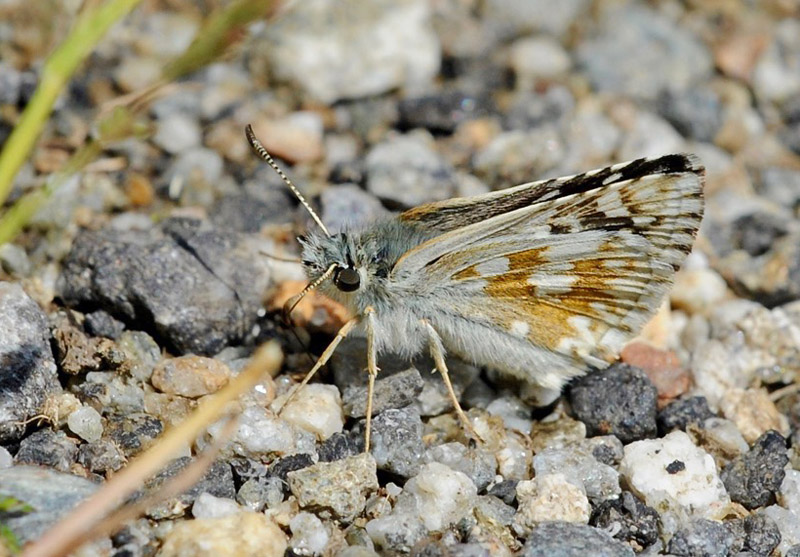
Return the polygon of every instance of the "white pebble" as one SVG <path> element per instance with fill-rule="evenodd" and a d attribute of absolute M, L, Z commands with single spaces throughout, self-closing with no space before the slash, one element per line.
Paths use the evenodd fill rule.
<path fill-rule="evenodd" d="M 280 408 L 282 419 L 317 436 L 319 440 L 324 441 L 335 433 L 343 431 L 344 419 L 340 394 L 337 388 L 333 385 L 313 384 L 304 386 L 285 407 L 281 408 L 289 395 L 278 397 L 273 403 L 272 408 L 276 411 Z"/>
<path fill-rule="evenodd" d="M 256 406 L 249 406 L 243 411 L 239 421 L 239 426 L 230 443 L 231 448 L 235 454 L 258 459 L 264 456 L 282 456 L 300 453 L 316 454 L 316 441 L 314 435 L 293 426 L 262 407 Z M 222 423 L 217 423 L 208 428 L 211 442 L 224 432 Z"/>
<path fill-rule="evenodd" d="M 13 463 L 13 458 L 9 451 L 3 447 L 0 447 L 0 469 L 10 468 Z"/>
<path fill-rule="evenodd" d="M 322 521 L 313 514 L 305 512 L 300 512 L 290 520 L 289 525 L 292 532 L 292 537 L 290 541 L 290 546 L 297 554 L 304 555 L 317 555 L 322 554 L 330 538 L 330 536 Z"/>
<path fill-rule="evenodd" d="M 619 469 L 624 481 L 651 507 L 655 508 L 679 521 L 688 517 L 695 518 L 721 519 L 729 509 L 730 499 L 718 474 L 714 460 L 711 455 L 694 445 L 688 435 L 682 431 L 675 431 L 660 439 L 639 441 L 626 445 Z"/>
<path fill-rule="evenodd" d="M 71 431 L 83 439 L 90 442 L 97 441 L 101 438 L 103 431 L 102 419 L 99 413 L 95 409 L 90 406 L 84 406 L 70 414 L 67 420 L 67 425 Z"/>
<path fill-rule="evenodd" d="M 154 143 L 170 154 L 176 154 L 199 145 L 201 140 L 201 131 L 197 120 L 187 115 L 179 113 L 174 113 L 158 121 L 156 133 L 153 138 Z"/>
<path fill-rule="evenodd" d="M 195 519 L 214 519 L 232 515 L 242 512 L 244 510 L 234 500 L 226 498 L 217 497 L 206 492 L 197 495 L 192 507 L 192 514 Z"/>
<path fill-rule="evenodd" d="M 518 79 L 518 88 L 526 89 L 534 85 L 536 79 L 551 79 L 564 74 L 568 71 L 571 65 L 571 60 L 569 55 L 559 43 L 552 39 L 544 36 L 520 38 L 511 46 L 510 55 L 510 64 Z"/>
<path fill-rule="evenodd" d="M 538 475 L 533 479 L 519 482 L 516 487 L 518 510 L 514 520 L 514 529 L 522 536 L 527 536 L 538 523 L 553 521 L 561 521 L 584 524 L 588 524 L 590 516 L 591 508 L 586 494 L 582 488 L 569 481 L 562 473 Z"/>
<path fill-rule="evenodd" d="M 800 471 L 788 468 L 778 494 L 778 500 L 780 504 L 800 517 Z"/>
<path fill-rule="evenodd" d="M 781 535 L 781 541 L 776 550 L 775 554 L 781 555 L 785 555 L 789 548 L 800 543 L 800 515 L 782 507 L 777 505 L 772 505 L 765 508 L 762 512 L 776 523 Z"/>

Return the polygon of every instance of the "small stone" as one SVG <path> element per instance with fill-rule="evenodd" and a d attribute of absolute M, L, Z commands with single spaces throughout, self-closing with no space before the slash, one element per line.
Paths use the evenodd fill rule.
<path fill-rule="evenodd" d="M 721 478 L 732 500 L 750 509 L 769 505 L 775 502 L 775 493 L 779 490 L 785 474 L 784 469 L 789 460 L 786 449 L 786 441 L 781 435 L 774 431 L 768 431 L 758 438 L 749 452 L 731 461 L 722 472 Z"/>
<path fill-rule="evenodd" d="M 72 324 L 70 318 L 60 313 L 53 318 L 55 326 L 52 332 L 57 360 L 61 370 L 70 375 L 76 375 L 87 372 L 119 367 L 123 360 L 123 354 L 119 352 L 113 342 L 104 338 L 91 338 L 80 329 Z"/>
<path fill-rule="evenodd" d="M 721 302 L 728 293 L 726 282 L 718 273 L 711 269 L 703 268 L 685 268 L 675 275 L 675 285 L 670 292 L 670 300 L 673 306 L 686 311 L 691 314 L 699 313 L 707 314 Z"/>
<path fill-rule="evenodd" d="M 800 470 L 792 469 L 787 469 L 778 494 L 778 502 L 784 507 L 794 512 L 800 516 Z"/>
<path fill-rule="evenodd" d="M 549 80 L 565 75 L 571 67 L 571 60 L 569 55 L 559 43 L 553 39 L 546 36 L 534 36 L 517 39 L 510 47 L 510 64 L 517 78 L 516 86 L 522 90 L 532 89 L 537 80 Z"/>
<path fill-rule="evenodd" d="M 667 121 L 652 113 L 641 111 L 636 113 L 617 151 L 617 156 L 622 160 L 630 160 L 642 157 L 651 157 L 658 156 L 664 153 L 677 152 L 683 148 L 684 140 L 676 130 Z"/>
<path fill-rule="evenodd" d="M 324 189 L 320 197 L 320 201 L 322 208 L 321 218 L 331 232 L 345 230 L 349 227 L 364 225 L 388 214 L 388 212 L 377 198 L 354 184 L 345 183 L 337 186 Z"/>
<path fill-rule="evenodd" d="M 539 176 L 556 167 L 565 157 L 565 147 L 562 137 L 553 125 L 544 125 L 527 131 L 519 130 L 506 131 L 497 135 L 483 148 L 474 155 L 473 164 L 476 174 L 494 188 L 499 188 L 528 182 L 534 177 Z"/>
<path fill-rule="evenodd" d="M 32 265 L 26 251 L 22 248 L 12 243 L 5 243 L 0 246 L 0 265 L 4 271 L 16 277 L 24 277 L 29 275 L 32 269 Z"/>
<path fill-rule="evenodd" d="M 106 439 L 101 439 L 95 442 L 84 443 L 79 448 L 77 462 L 92 472 L 100 474 L 107 474 L 111 472 L 115 472 L 122 468 L 126 462 L 126 458 L 120 449 L 113 443 Z"/>
<path fill-rule="evenodd" d="M 546 0 L 491 0 L 482 4 L 482 15 L 490 27 L 504 37 L 528 34 L 533 31 L 545 33 L 556 36 L 560 36 L 567 32 L 576 21 L 586 14 L 592 4 L 585 0 L 565 0 L 555 4 Z"/>
<path fill-rule="evenodd" d="M 408 406 L 414 402 L 423 390 L 424 382 L 418 370 L 413 367 L 407 370 L 378 379 L 375 383 L 373 395 L 373 414 L 378 415 L 388 408 L 402 408 Z M 344 412 L 350 417 L 361 418 L 366 415 L 367 389 L 362 386 L 352 386 L 345 388 L 343 395 Z"/>
<path fill-rule="evenodd" d="M 697 424 L 692 423 L 686 428 L 686 432 L 691 436 L 694 442 L 712 455 L 720 468 L 735 458 L 749 451 L 749 446 L 733 422 L 723 418 L 712 417 L 705 420 L 701 423 Z"/>
<path fill-rule="evenodd" d="M 156 520 L 175 517 L 183 515 L 185 510 L 190 507 L 201 494 L 206 493 L 215 497 L 229 500 L 233 500 L 235 496 L 235 489 L 231 467 L 225 462 L 217 460 L 207 469 L 204 476 L 189 489 L 176 496 L 163 500 L 147 510 L 147 515 Z M 150 493 L 156 492 L 161 488 L 191 463 L 192 459 L 188 456 L 178 458 L 172 461 L 155 476 L 145 483 L 145 492 Z"/>
<path fill-rule="evenodd" d="M 712 142 L 722 124 L 723 118 L 722 112 L 723 107 L 718 94 L 710 89 L 698 87 L 679 91 L 667 89 L 660 95 L 658 101 L 660 114 L 674 126 L 684 137 L 704 142 Z"/>
<path fill-rule="evenodd" d="M 625 346 L 620 355 L 622 361 L 627 364 L 640 369 L 645 372 L 656 388 L 660 402 L 676 398 L 687 391 L 691 383 L 690 376 L 674 352 L 657 348 L 646 342 L 634 340 Z"/>
<path fill-rule="evenodd" d="M 706 419 L 714 417 L 708 405 L 706 398 L 701 396 L 694 396 L 673 401 L 659 412 L 657 416 L 657 420 L 659 431 L 665 434 L 677 429 L 685 431 L 688 425 L 692 423 L 698 424 L 703 423 Z"/>
<path fill-rule="evenodd" d="M 752 443 L 767 431 L 774 430 L 785 436 L 789 434 L 789 425 L 787 419 L 777 409 L 765 389 L 730 389 L 720 402 L 720 409 L 725 417 L 734 422 L 744 437 L 746 441 Z"/>
<path fill-rule="evenodd" d="M 452 442 L 430 447 L 424 455 L 424 462 L 439 462 L 453 470 L 461 472 L 468 476 L 480 492 L 495 478 L 497 465 L 494 455 L 485 449 L 477 448 L 469 448 L 460 443 Z"/>
<path fill-rule="evenodd" d="M 101 416 L 95 409 L 90 406 L 84 406 L 69 415 L 67 422 L 69 429 L 74 433 L 86 441 L 93 442 L 99 440 L 103 433 L 103 425 Z"/>
<path fill-rule="evenodd" d="M 19 464 L 34 464 L 51 467 L 59 471 L 66 472 L 70 470 L 77 457 L 78 451 L 77 444 L 62 431 L 55 432 L 48 429 L 44 429 L 33 433 L 21 441 L 19 449 L 15 457 L 15 462 Z"/>
<path fill-rule="evenodd" d="M 0 281 L 0 358 L 4 363 L 0 368 L 0 382 L 3 386 L 3 395 L 0 399 L 0 442 L 19 440 L 24 433 L 27 420 L 40 413 L 48 396 L 62 391 L 56 373 L 56 368 L 50 345 L 50 333 L 47 320 L 41 309 L 23 290 L 19 284 Z"/>
<path fill-rule="evenodd" d="M 580 378 L 574 384 L 570 392 L 570 399 L 575 415 L 586 424 L 589 436 L 614 434 L 624 443 L 656 435 L 657 390 L 641 370 L 622 364 L 615 364 L 605 369 Z"/>
<path fill-rule="evenodd" d="M 218 497 L 205 492 L 199 494 L 192 505 L 192 516 L 197 519 L 214 519 L 241 513 L 243 510 L 235 501 L 228 498 Z"/>
<path fill-rule="evenodd" d="M 196 119 L 191 115 L 179 113 L 174 113 L 157 121 L 156 131 L 153 137 L 153 142 L 168 153 L 174 155 L 183 152 L 190 148 L 200 145 L 201 141 L 201 132 L 200 127 Z"/>
<path fill-rule="evenodd" d="M 280 119 L 263 119 L 253 124 L 253 131 L 272 156 L 282 159 L 292 164 L 313 162 L 319 160 L 323 154 L 323 122 L 320 114 L 308 111 L 294 112 Z"/>
<path fill-rule="evenodd" d="M 800 91 L 800 62 L 797 57 L 800 52 L 800 23 L 794 18 L 786 18 L 777 23 L 774 29 L 772 42 L 761 56 L 754 70 L 752 77 L 753 86 L 759 98 L 767 101 L 780 102 L 789 98 Z"/>
<path fill-rule="evenodd" d="M 236 502 L 254 512 L 259 512 L 267 508 L 274 508 L 283 501 L 283 492 L 282 485 L 284 481 L 277 477 L 269 477 L 267 478 L 251 478 L 244 482 L 237 493 L 236 498 Z"/>
<path fill-rule="evenodd" d="M 168 184 L 179 182 L 180 189 L 185 190 L 193 186 L 201 188 L 216 184 L 221 178 L 224 168 L 224 162 L 222 158 L 216 151 L 202 147 L 191 147 L 179 153 L 164 173 L 164 181 Z"/>
<path fill-rule="evenodd" d="M 614 467 L 619 464 L 623 457 L 623 446 L 621 442 L 617 437 L 612 435 L 608 436 L 600 436 L 587 439 L 580 442 L 580 445 L 591 450 L 591 453 L 598 462 Z"/>
<path fill-rule="evenodd" d="M 141 331 L 125 331 L 118 339 L 117 346 L 126 354 L 128 371 L 132 377 L 142 382 L 149 381 L 156 364 L 161 360 L 161 349 L 152 337 L 146 333 Z"/>
<path fill-rule="evenodd" d="M 316 435 L 319 440 L 324 441 L 335 433 L 342 431 L 344 424 L 341 400 L 337 386 L 314 383 L 304 386 L 296 396 L 284 406 L 289 394 L 277 397 L 271 407 L 276 411 L 280 409 L 282 419 L 296 426 Z"/>
<path fill-rule="evenodd" d="M 423 430 L 423 425 L 418 411 L 412 407 L 397 409 L 389 409 L 374 418 L 372 422 L 372 445 L 370 450 L 377 464 L 378 468 L 405 477 L 414 476 L 418 472 L 425 449 L 422 438 Z"/>
<path fill-rule="evenodd" d="M 224 557 L 283 557 L 287 547 L 286 536 L 277 525 L 263 514 L 255 513 L 240 513 L 235 515 L 212 519 L 198 519 L 176 523 L 166 536 L 159 553 L 159 557 L 190 557 L 203 554 Z"/>
<path fill-rule="evenodd" d="M 521 481 L 517 485 L 516 490 L 518 505 L 518 510 L 514 520 L 514 529 L 520 536 L 527 536 L 537 524 L 544 522 L 560 521 L 587 524 L 589 520 L 591 509 L 584 490 L 570 481 L 562 474 L 552 474 L 538 475 L 532 480 Z"/>
<path fill-rule="evenodd" d="M 722 523 L 705 519 L 695 519 L 688 526 L 679 530 L 670 540 L 667 546 L 667 550 L 670 554 L 683 557 L 691 557 L 699 555 L 710 556 L 724 556 L 728 555 L 734 543 L 734 536 Z"/>
<path fill-rule="evenodd" d="M 262 227 L 268 224 L 278 224 L 286 222 L 292 218 L 293 212 L 292 202 L 284 190 L 272 188 L 265 188 L 270 195 L 265 194 L 260 197 L 254 197 L 248 193 L 226 195 L 217 201 L 211 209 L 210 219 L 217 227 L 230 229 L 245 233 L 255 233 L 260 231 Z M 324 221 L 330 230 L 330 223 L 323 217 Z"/>
<path fill-rule="evenodd" d="M 529 471 L 532 457 L 532 451 L 527 445 L 522 434 L 516 434 L 510 431 L 509 434 L 504 436 L 495 452 L 495 456 L 497 460 L 497 470 L 500 475 L 507 479 L 518 480 L 528 479 L 529 475 Z M 481 432 L 476 429 L 480 437 Z"/>
<path fill-rule="evenodd" d="M 163 360 L 156 365 L 151 378 L 152 385 L 161 392 L 191 398 L 198 398 L 215 392 L 227 384 L 232 375 L 231 370 L 223 363 L 212 358 L 190 355 Z"/>
<path fill-rule="evenodd" d="M 512 505 L 516 500 L 516 487 L 519 482 L 516 480 L 503 480 L 498 483 L 489 487 L 487 494 L 498 498 L 508 505 Z"/>
<path fill-rule="evenodd" d="M 322 521 L 313 514 L 305 512 L 300 512 L 291 519 L 289 523 L 289 527 L 292 533 L 289 545 L 296 554 L 303 555 L 307 554 L 314 555 L 318 555 L 322 554 L 331 538 L 331 537 Z"/>
<path fill-rule="evenodd" d="M 276 477 L 285 483 L 288 478 L 288 473 L 304 469 L 314 464 L 313 455 L 301 453 L 283 457 L 274 461 L 269 467 L 267 473 L 271 477 Z M 286 484 L 284 491 L 288 490 L 288 484 Z"/>
<path fill-rule="evenodd" d="M 566 445 L 579 442 L 586 439 L 586 427 L 583 423 L 568 416 L 564 415 L 553 421 L 547 420 L 533 421 L 530 432 L 531 448 L 535 454 L 539 453 L 549 448 L 562 448 Z"/>
<path fill-rule="evenodd" d="M 239 423 L 239 428 L 231 440 L 233 453 L 258 460 L 265 458 L 272 458 L 300 453 L 313 454 L 315 450 L 316 439 L 314 435 L 291 424 L 277 417 L 271 412 L 257 406 L 248 406 L 242 413 Z M 212 440 L 218 435 L 222 434 L 223 430 L 216 424 L 208 428 Z"/>
<path fill-rule="evenodd" d="M 762 513 L 757 513 L 741 519 L 728 521 L 724 524 L 734 536 L 733 552 L 751 552 L 756 555 L 771 555 L 773 551 L 781 541 L 781 533 L 773 520 Z"/>
<path fill-rule="evenodd" d="M 490 98 L 482 95 L 473 95 L 458 91 L 444 91 L 440 93 L 404 99 L 399 102 L 400 121 L 398 126 L 402 129 L 425 128 L 432 132 L 447 133 L 453 133 L 461 123 L 484 116 L 493 109 Z"/>
<path fill-rule="evenodd" d="M 638 441 L 626 446 L 619 470 L 623 480 L 649 506 L 659 510 L 663 517 L 665 513 L 674 516 L 693 516 L 701 518 L 720 518 L 727 510 L 730 500 L 723 484 L 718 476 L 713 458 L 707 453 L 694 445 L 687 434 L 681 431 L 674 431 L 661 439 Z"/>
<path fill-rule="evenodd" d="M 89 335 L 105 337 L 111 339 L 118 339 L 125 329 L 125 324 L 112 316 L 104 310 L 99 310 L 89 313 L 85 316 L 84 327 Z"/>
<path fill-rule="evenodd" d="M 371 148 L 366 157 L 366 180 L 367 190 L 377 197 L 395 202 L 405 207 L 411 207 L 428 202 L 443 200 L 452 196 L 456 187 L 456 179 L 454 170 L 434 149 L 433 141 L 429 134 L 418 131 L 410 134 L 392 136 Z"/>
<path fill-rule="evenodd" d="M 106 414 L 106 435 L 124 452 L 126 457 L 132 456 L 149 447 L 163 432 L 164 426 L 159 419 L 142 413 L 124 414 L 125 415 L 116 414 L 112 415 Z"/>
<path fill-rule="evenodd" d="M 563 522 L 544 522 L 535 526 L 528 537 L 522 550 L 519 554 L 520 557 L 561 556 L 567 557 L 589 555 L 596 557 L 634 557 L 634 552 L 628 545 L 614 539 L 608 532 L 582 524 Z"/>
<path fill-rule="evenodd" d="M 618 498 L 601 502 L 592 512 L 590 524 L 605 531 L 614 531 L 613 537 L 630 545 L 638 552 L 656 543 L 659 536 L 659 515 L 654 509 L 646 505 L 630 492 L 624 491 Z"/>
<path fill-rule="evenodd" d="M 302 508 L 312 510 L 325 516 L 351 521 L 364 510 L 367 495 L 378 488 L 375 460 L 369 455 L 363 454 L 328 463 L 319 463 L 294 472 L 290 472 L 287 476 L 289 487 Z"/>
<path fill-rule="evenodd" d="M 781 537 L 781 541 L 777 548 L 778 553 L 784 555 L 789 555 L 789 549 L 800 544 L 800 520 L 798 520 L 798 515 L 791 511 L 777 505 L 772 505 L 762 510 L 763 514 L 772 519 L 779 529 Z"/>
<path fill-rule="evenodd" d="M 590 448 L 579 445 L 574 445 L 560 449 L 547 449 L 536 454 L 533 458 L 533 466 L 536 477 L 557 474 L 562 474 L 566 479 L 582 489 L 588 498 L 594 502 L 615 498 L 620 494 L 619 479 L 619 473 L 612 467 L 597 461 L 593 456 Z"/>
<path fill-rule="evenodd" d="M 3 447 L 0 447 L 0 470 L 7 468 L 10 468 L 13 464 L 13 457 L 9 451 Z"/>
<path fill-rule="evenodd" d="M 357 455 L 364 452 L 364 439 L 360 435 L 341 432 L 334 434 L 318 446 L 318 452 L 319 460 L 323 462 L 330 462 Z"/>

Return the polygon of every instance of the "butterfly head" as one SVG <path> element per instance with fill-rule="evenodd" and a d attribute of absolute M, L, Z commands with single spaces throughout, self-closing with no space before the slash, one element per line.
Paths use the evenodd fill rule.
<path fill-rule="evenodd" d="M 312 234 L 305 238 L 299 239 L 303 247 L 302 254 L 302 261 L 309 279 L 314 282 L 327 275 L 320 286 L 327 294 L 333 294 L 338 298 L 357 292 L 367 283 L 369 270 L 364 263 L 362 250 L 356 244 L 353 237 L 346 233 L 339 233 L 329 237 L 319 234 Z"/>

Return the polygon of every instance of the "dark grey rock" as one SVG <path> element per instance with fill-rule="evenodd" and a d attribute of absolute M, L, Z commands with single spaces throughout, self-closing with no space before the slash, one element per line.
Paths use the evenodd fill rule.
<path fill-rule="evenodd" d="M 77 237 L 65 262 L 60 286 L 62 299 L 69 305 L 87 309 L 102 309 L 127 322 L 147 329 L 178 353 L 213 354 L 232 342 L 242 341 L 250 331 L 261 305 L 260 298 L 269 277 L 255 264 L 253 255 L 240 243 L 237 235 L 204 227 L 200 222 L 187 219 L 167 219 L 159 228 L 145 231 L 118 231 L 111 229 L 83 232 Z"/>
<path fill-rule="evenodd" d="M 284 484 L 284 489 L 288 491 L 288 486 L 286 483 L 288 473 L 294 471 L 303 469 L 314 464 L 314 461 L 311 455 L 302 453 L 284 457 L 277 460 L 267 469 L 267 477 L 278 477 Z"/>
<path fill-rule="evenodd" d="M 400 408 L 408 406 L 416 400 L 423 389 L 424 383 L 418 369 L 413 368 L 376 380 L 373 398 L 373 415 L 377 415 L 389 408 Z M 367 392 L 367 387 L 352 385 L 344 389 L 342 396 L 343 408 L 346 415 L 350 417 L 360 418 L 366 416 Z"/>
<path fill-rule="evenodd" d="M 105 432 L 112 441 L 124 452 L 127 457 L 133 456 L 149 446 L 163 431 L 163 424 L 158 418 L 141 413 L 123 415 L 115 414 L 106 417 L 106 423 Z"/>
<path fill-rule="evenodd" d="M 231 466 L 236 484 L 239 487 L 249 480 L 253 479 L 256 480 L 266 478 L 267 474 L 267 465 L 252 459 L 244 457 L 235 457 L 228 460 L 228 464 Z"/>
<path fill-rule="evenodd" d="M 713 140 L 722 124 L 722 106 L 719 96 L 712 90 L 705 88 L 692 88 L 682 91 L 665 90 L 658 99 L 658 107 L 660 114 L 674 126 L 676 130 L 684 136 L 698 141 L 709 142 Z"/>
<path fill-rule="evenodd" d="M 487 494 L 498 498 L 508 505 L 513 505 L 516 500 L 516 488 L 518 481 L 516 480 L 510 480 L 506 479 L 492 486 L 487 490 Z"/>
<path fill-rule="evenodd" d="M 785 439 L 773 429 L 761 435 L 754 443 L 749 452 L 735 458 L 722 471 L 721 478 L 732 500 L 750 509 L 769 505 L 775 502 L 775 494 L 779 489 L 785 475 L 784 468 L 789 460 L 787 453 Z"/>
<path fill-rule="evenodd" d="M 20 97 L 22 85 L 22 74 L 12 65 L 2 62 L 0 65 L 0 105 L 16 105 Z"/>
<path fill-rule="evenodd" d="M 77 461 L 91 472 L 103 474 L 119 470 L 125 464 L 126 460 L 124 455 L 120 449 L 113 443 L 105 438 L 101 440 L 83 444 L 79 447 Z"/>
<path fill-rule="evenodd" d="M 159 519 L 175 516 L 177 511 L 179 515 L 194 502 L 198 495 L 205 492 L 220 498 L 234 499 L 236 494 L 231 467 L 225 461 L 214 461 L 201 479 L 185 492 L 161 502 L 154 507 L 149 509 L 147 514 L 152 518 Z M 182 457 L 172 461 L 161 471 L 145 484 L 145 492 L 154 492 L 178 474 L 193 461 L 190 457 Z"/>
<path fill-rule="evenodd" d="M 589 555 L 596 557 L 634 557 L 634 552 L 629 546 L 613 538 L 605 531 L 585 525 L 565 522 L 545 522 L 536 526 L 528 537 L 522 550 L 519 554 L 522 557 L 583 557 Z"/>
<path fill-rule="evenodd" d="M 372 423 L 372 436 L 370 452 L 375 459 L 378 469 L 393 473 L 407 478 L 413 476 L 419 471 L 425 448 L 422 438 L 423 426 L 419 412 L 413 406 L 399 409 L 389 409 L 374 417 Z M 363 436 L 363 421 L 353 432 Z"/>
<path fill-rule="evenodd" d="M 364 451 L 364 440 L 363 436 L 342 432 L 337 432 L 320 444 L 317 450 L 319 461 L 324 462 L 330 462 L 358 455 Z"/>
<path fill-rule="evenodd" d="M 247 193 L 223 196 L 215 203 L 210 212 L 211 222 L 221 230 L 232 230 L 244 233 L 256 233 L 266 224 L 277 224 L 291 222 L 294 208 L 291 199 L 284 190 L 272 188 L 265 189 L 273 194 L 269 200 L 254 197 L 247 194 Z"/>
<path fill-rule="evenodd" d="M 745 518 L 726 521 L 725 525 L 734 536 L 733 552 L 751 552 L 755 555 L 771 555 L 773 550 L 781 543 L 781 533 L 776 523 L 766 515 L 760 514 L 753 514 Z"/>
<path fill-rule="evenodd" d="M 115 318 L 107 312 L 103 310 L 98 310 L 90 313 L 85 316 L 84 326 L 88 334 L 95 336 L 104 337 L 112 339 L 118 339 L 125 329 L 125 324 Z"/>
<path fill-rule="evenodd" d="M 776 167 L 768 167 L 760 171 L 760 179 L 756 183 L 756 190 L 758 194 L 772 201 L 781 207 L 791 210 L 798 208 L 800 205 L 800 171 L 786 168 Z"/>
<path fill-rule="evenodd" d="M 97 485 L 83 478 L 67 473 L 59 472 L 52 469 L 35 466 L 24 466 L 20 465 L 0 470 L 0 483 L 3 495 L 11 496 L 33 508 L 33 512 L 3 517 L 3 524 L 10 529 L 22 544 L 38 538 L 58 520 L 71 511 L 81 501 L 90 495 L 97 489 Z"/>
<path fill-rule="evenodd" d="M 548 124 L 560 124 L 573 114 L 575 103 L 575 98 L 567 87 L 559 86 L 554 86 L 541 93 L 527 91 L 523 91 L 517 94 L 509 110 L 504 114 L 503 127 L 509 130 L 513 129 L 526 130 Z"/>
<path fill-rule="evenodd" d="M 365 179 L 365 170 L 363 161 L 359 159 L 349 160 L 336 162 L 331 169 L 328 178 L 331 183 L 336 184 L 341 184 L 353 188 L 363 184 Z"/>
<path fill-rule="evenodd" d="M 614 538 L 643 549 L 652 545 L 658 541 L 659 531 L 659 516 L 657 512 L 642 502 L 632 492 L 624 491 L 618 498 L 602 502 L 593 509 L 590 524 L 605 531 L 614 531 Z"/>
<path fill-rule="evenodd" d="M 713 69 L 711 54 L 707 47 L 689 30 L 678 26 L 665 15 L 640 5 L 636 6 L 626 6 L 605 10 L 597 33 L 582 41 L 577 48 L 577 59 L 596 89 L 601 91 L 631 95 L 638 98 L 653 101 L 665 90 L 682 90 L 690 88 L 692 84 L 710 75 Z"/>
<path fill-rule="evenodd" d="M 344 340 L 333 354 L 328 364 L 333 373 L 335 383 L 342 393 L 353 385 L 366 386 L 368 381 L 367 366 L 367 360 L 366 339 L 362 337 L 352 337 Z M 392 354 L 381 353 L 378 358 L 379 380 L 391 375 L 408 369 L 412 363 L 407 360 Z"/>
<path fill-rule="evenodd" d="M 681 557 L 727 557 L 730 553 L 734 543 L 734 536 L 722 523 L 704 519 L 697 519 L 692 521 L 690 525 L 678 531 L 670 540 L 667 547 L 668 553 Z"/>
<path fill-rule="evenodd" d="M 51 467 L 62 472 L 69 471 L 77 456 L 78 452 L 77 442 L 71 439 L 62 431 L 53 431 L 49 429 L 43 429 L 33 433 L 21 441 L 19 450 L 15 457 L 15 461 L 20 464 L 33 464 Z"/>
<path fill-rule="evenodd" d="M 483 95 L 473 95 L 454 90 L 449 90 L 435 94 L 401 100 L 399 104 L 400 120 L 398 124 L 401 129 L 425 128 L 433 132 L 452 133 L 460 123 L 483 116 L 491 112 L 493 108 L 490 97 Z"/>
<path fill-rule="evenodd" d="M 745 251 L 752 256 L 759 256 L 770 250 L 778 239 L 788 234 L 789 223 L 785 220 L 772 213 L 756 212 L 741 216 L 734 221 L 731 226 L 732 240 L 734 247 Z"/>
<path fill-rule="evenodd" d="M 47 319 L 39 307 L 23 290 L 18 283 L 0 282 L 0 442 L 16 441 L 22 437 L 28 419 L 40 413 L 48 396 L 61 391 L 56 372 L 56 367 L 50 345 L 50 333 Z"/>
<path fill-rule="evenodd" d="M 606 369 L 592 373 L 577 380 L 570 390 L 570 398 L 574 413 L 587 427 L 587 436 L 608 435 L 615 435 L 625 444 L 638 440 L 655 436 L 656 432 L 657 390 L 650 380 L 640 369 L 624 364 L 615 364 Z"/>
<path fill-rule="evenodd" d="M 685 431 L 689 424 L 700 424 L 709 418 L 714 417 L 714 413 L 710 410 L 706 398 L 702 396 L 694 396 L 675 400 L 661 410 L 657 416 L 657 421 L 659 430 L 663 435 L 677 429 Z"/>

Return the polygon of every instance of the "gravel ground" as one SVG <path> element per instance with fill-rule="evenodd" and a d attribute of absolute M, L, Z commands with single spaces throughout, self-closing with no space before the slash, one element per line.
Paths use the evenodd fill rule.
<path fill-rule="evenodd" d="M 14 244 L 0 246 L 0 491 L 27 502 L 35 511 L 0 517 L 23 543 L 32 539 L 240 371 L 258 343 L 277 337 L 287 353 L 283 371 L 244 400 L 241 423 L 215 463 L 192 490 L 163 502 L 113 536 L 96 542 L 81 555 L 450 555 L 455 556 L 800 555 L 800 391 L 800 242 L 800 7 L 795 1 L 415 0 L 316 0 L 296 3 L 274 22 L 254 24 L 234 54 L 178 83 L 148 109 L 153 134 L 115 144 L 90 169 L 63 185 Z M 365 343 L 360 337 L 344 341 L 325 372 L 277 415 L 276 410 L 310 364 L 302 344 L 319 354 L 345 317 L 340 307 L 312 293 L 295 313 L 299 343 L 275 311 L 305 283 L 300 266 L 269 257 L 297 255 L 295 237 L 314 225 L 271 170 L 250 153 L 243 131 L 247 122 L 308 196 L 332 231 L 414 205 L 574 173 L 634 158 L 677 152 L 695 152 L 707 167 L 706 214 L 695 248 L 679 273 L 668 304 L 609 369 L 575 379 L 553 405 L 535 409 L 529 391 L 488 370 L 450 361 L 456 391 L 483 443 L 467 443 L 441 381 L 427 360 L 382 356 L 370 455 L 364 453 Z M 100 105 L 155 81 L 164 62 L 183 51 L 198 31 L 201 2 L 149 2 L 113 29 L 59 100 L 43 138 L 16 180 L 14 197 L 43 183 L 86 138 Z M 0 144 L 32 93 L 51 34 L 39 2 L 4 0 L 0 10 Z M 144 488 L 157 489 L 222 432 L 217 424 Z"/>

